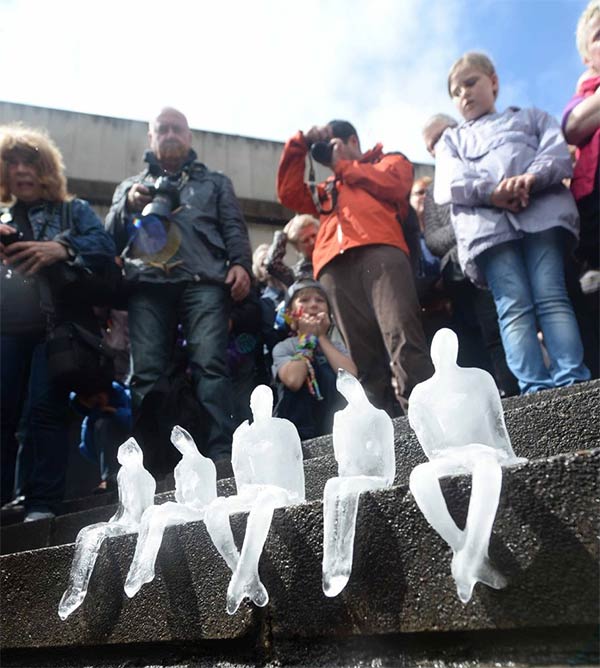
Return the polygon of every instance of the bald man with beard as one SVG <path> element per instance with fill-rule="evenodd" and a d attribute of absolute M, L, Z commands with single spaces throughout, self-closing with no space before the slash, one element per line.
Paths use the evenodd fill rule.
<path fill-rule="evenodd" d="M 127 179 L 117 187 L 105 224 L 124 260 L 125 274 L 129 288 L 128 304 L 133 373 L 131 386 L 134 411 L 138 411 L 144 398 L 169 367 L 174 351 L 178 323 L 182 325 L 196 396 L 206 412 L 206 453 L 215 461 L 230 457 L 232 432 L 232 392 L 226 364 L 229 316 L 231 304 L 244 299 L 250 290 L 251 252 L 246 223 L 229 178 L 208 168 L 198 160 L 192 145 L 192 134 L 185 116 L 177 109 L 166 107 L 149 124 L 149 149 L 143 157 L 148 166 L 139 174 Z M 171 209 L 170 214 L 149 215 L 145 206 L 159 199 L 168 201 Z M 158 199 L 152 189 L 159 181 L 162 187 Z"/>

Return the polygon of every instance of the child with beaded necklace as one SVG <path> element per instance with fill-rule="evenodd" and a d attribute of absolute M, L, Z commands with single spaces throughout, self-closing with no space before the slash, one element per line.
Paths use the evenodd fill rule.
<path fill-rule="evenodd" d="M 289 419 L 296 425 L 302 440 L 331 432 L 334 412 L 343 406 L 344 400 L 338 393 L 335 386 L 337 371 L 340 367 L 356 375 L 357 370 L 343 345 L 331 341 L 328 334 L 331 327 L 331 322 L 327 297 L 321 285 L 313 279 L 303 279 L 293 284 L 289 289 L 286 301 L 286 318 L 293 335 L 276 345 L 273 350 L 273 373 L 278 393 L 278 402 L 275 409 L 275 416 Z"/>

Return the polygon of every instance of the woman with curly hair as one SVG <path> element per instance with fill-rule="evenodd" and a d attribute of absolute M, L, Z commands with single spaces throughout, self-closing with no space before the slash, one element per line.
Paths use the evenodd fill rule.
<path fill-rule="evenodd" d="M 68 447 L 66 425 L 69 388 L 55 387 L 49 380 L 46 353 L 46 313 L 41 304 L 45 285 L 53 286 L 52 268 L 63 262 L 73 267 L 93 270 L 114 259 L 115 251 L 112 240 L 87 202 L 75 198 L 68 193 L 63 161 L 60 151 L 45 132 L 18 125 L 0 126 L 0 259 L 2 263 L 0 275 L 2 298 L 0 306 L 1 362 L 1 434 L 2 504 L 11 499 L 14 485 L 14 471 L 17 448 L 16 432 L 25 400 L 27 396 L 27 446 L 31 448 L 32 470 L 25 489 L 27 520 L 53 516 L 64 491 Z"/>

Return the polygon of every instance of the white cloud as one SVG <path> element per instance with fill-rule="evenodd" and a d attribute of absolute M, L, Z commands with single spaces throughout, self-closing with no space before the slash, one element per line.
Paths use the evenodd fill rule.
<path fill-rule="evenodd" d="M 364 148 L 380 140 L 388 150 L 400 150 L 416 161 L 429 161 L 420 137 L 421 126 L 432 113 L 455 113 L 446 92 L 446 72 L 468 42 L 467 48 L 479 47 L 467 37 L 474 32 L 471 0 L 269 0 L 169 0 L 104 0 L 100 3 L 89 0 L 0 0 L 0 57 L 4 63 L 2 92 L 6 100 L 145 120 L 166 103 L 181 108 L 196 128 L 284 141 L 295 131 L 336 117 L 349 119 L 357 126 Z M 502 78 L 500 107 L 519 101 L 527 94 L 526 72 Z"/>

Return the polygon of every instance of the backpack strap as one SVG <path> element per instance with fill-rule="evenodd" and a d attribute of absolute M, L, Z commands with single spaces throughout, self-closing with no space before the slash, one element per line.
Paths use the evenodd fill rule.
<path fill-rule="evenodd" d="M 63 201 L 61 207 L 61 231 L 73 228 L 72 209 L 72 201 Z"/>

